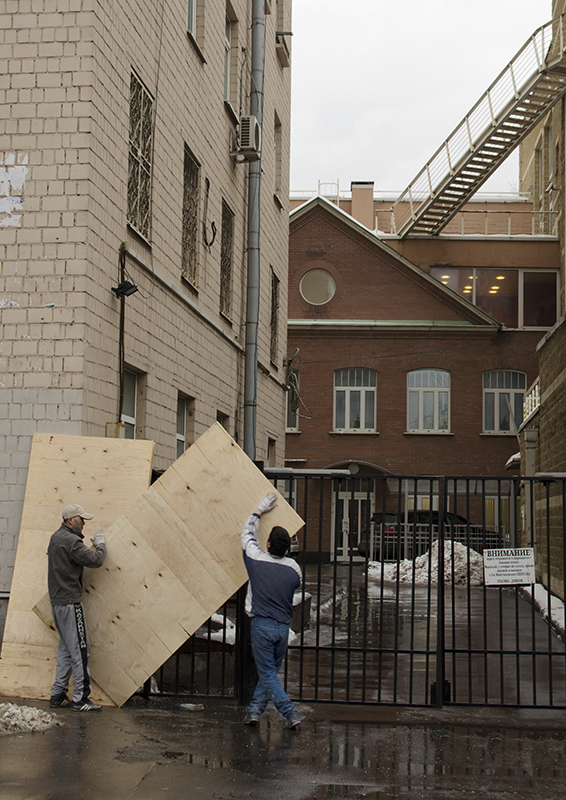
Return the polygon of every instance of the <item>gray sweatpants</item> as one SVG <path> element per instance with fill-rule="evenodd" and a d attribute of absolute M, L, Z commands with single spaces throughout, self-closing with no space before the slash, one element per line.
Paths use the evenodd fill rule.
<path fill-rule="evenodd" d="M 73 701 L 78 703 L 87 700 L 90 694 L 90 676 L 88 666 L 90 651 L 83 607 L 81 603 L 52 607 L 53 618 L 60 637 L 57 655 L 56 679 L 51 689 L 51 695 L 55 697 L 67 694 L 71 673 L 73 677 Z"/>

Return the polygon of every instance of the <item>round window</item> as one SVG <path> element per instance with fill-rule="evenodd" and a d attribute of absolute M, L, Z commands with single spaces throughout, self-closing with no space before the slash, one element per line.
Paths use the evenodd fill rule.
<path fill-rule="evenodd" d="M 316 305 L 322 305 L 330 301 L 334 295 L 336 290 L 336 284 L 332 275 L 327 271 L 323 269 L 312 269 L 303 276 L 300 283 L 300 291 L 304 299 L 311 304 Z"/>

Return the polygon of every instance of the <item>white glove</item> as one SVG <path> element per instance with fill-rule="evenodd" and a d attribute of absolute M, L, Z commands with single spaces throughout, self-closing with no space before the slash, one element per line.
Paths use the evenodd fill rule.
<path fill-rule="evenodd" d="M 97 547 L 100 545 L 105 545 L 106 543 L 105 537 L 103 532 L 104 531 L 100 530 L 94 536 L 91 540 L 94 546 Z"/>
<path fill-rule="evenodd" d="M 267 512 L 271 510 L 276 506 L 277 500 L 277 496 L 273 493 L 268 493 L 260 502 L 257 507 L 259 512 L 263 513 Z"/>

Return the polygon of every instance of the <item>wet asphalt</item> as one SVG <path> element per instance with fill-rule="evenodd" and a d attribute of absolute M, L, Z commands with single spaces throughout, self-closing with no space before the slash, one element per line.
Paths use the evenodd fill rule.
<path fill-rule="evenodd" d="M 228 699 L 205 698 L 203 711 L 188 711 L 176 707 L 172 699 L 134 697 L 122 708 L 104 708 L 101 712 L 80 714 L 65 710 L 55 712 L 60 725 L 42 733 L 8 734 L 0 737 L 0 797 L 4 800 L 149 800 L 260 798 L 264 800 L 319 800 L 336 797 L 378 800 L 426 798 L 432 800 L 481 797 L 486 800 L 549 800 L 566 797 L 566 723 L 564 711 L 545 710 L 449 707 L 444 709 L 343 706 L 318 704 L 298 706 L 304 720 L 299 732 L 285 730 L 276 711 L 268 710 L 255 730 L 242 726 L 243 711 Z M 0 702 L 13 702 L 48 710 L 47 702 L 0 698 Z"/>

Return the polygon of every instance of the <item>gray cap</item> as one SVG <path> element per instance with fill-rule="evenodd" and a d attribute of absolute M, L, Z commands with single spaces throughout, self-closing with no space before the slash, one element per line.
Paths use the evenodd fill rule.
<path fill-rule="evenodd" d="M 81 505 L 75 504 L 70 504 L 65 507 L 62 513 L 63 520 L 69 519 L 76 516 L 79 516 L 85 520 L 89 520 L 93 519 L 94 515 L 89 513 L 85 511 Z"/>

